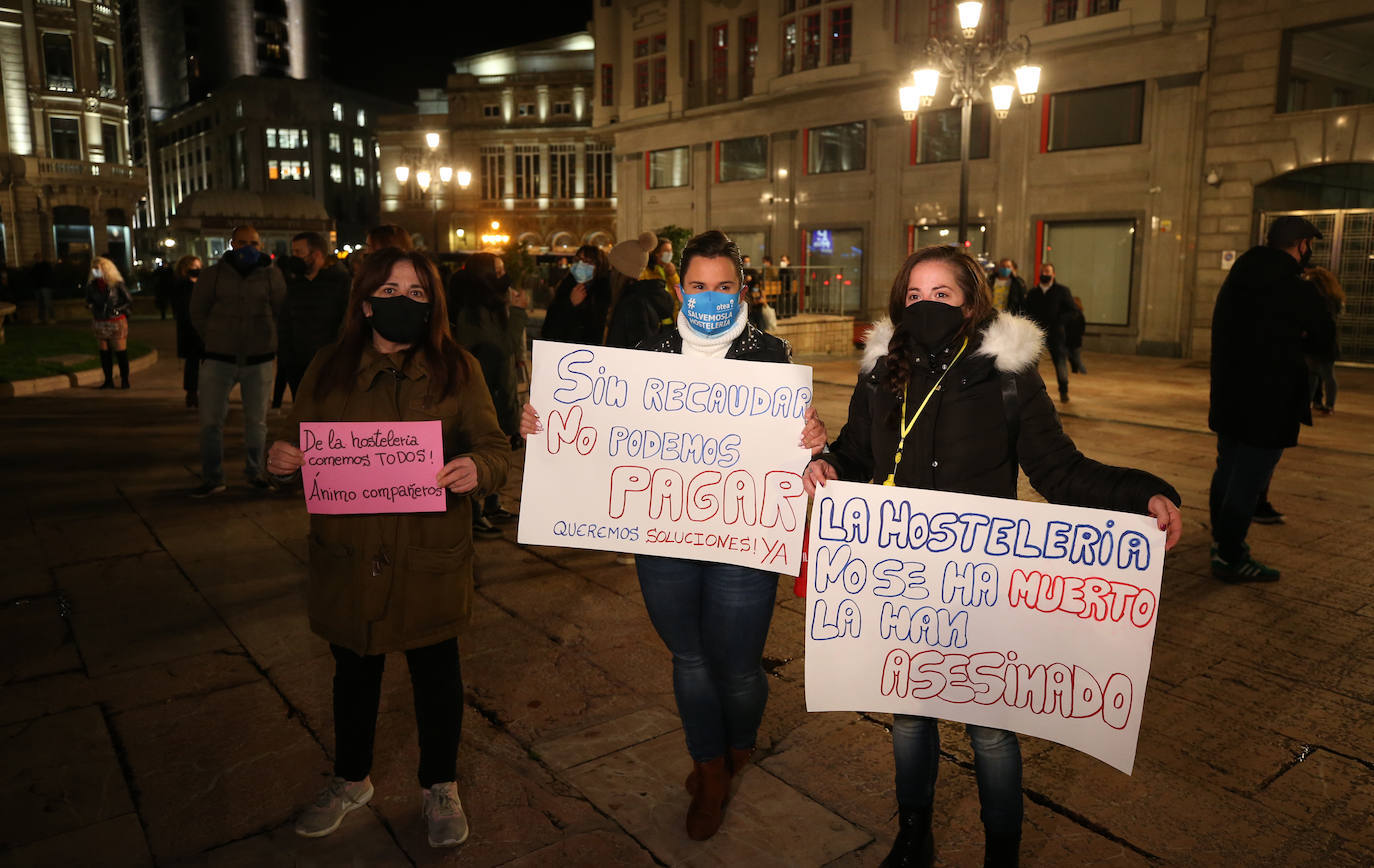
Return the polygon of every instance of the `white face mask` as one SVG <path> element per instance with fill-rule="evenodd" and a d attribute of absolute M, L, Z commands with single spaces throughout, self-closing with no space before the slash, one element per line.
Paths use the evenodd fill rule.
<path fill-rule="evenodd" d="M 103 276 L 102 271 L 98 268 L 93 268 L 91 272 L 93 278 L 98 279 Z"/>
<path fill-rule="evenodd" d="M 662 252 L 659 257 L 661 262 L 665 264 L 671 264 L 672 260 L 672 252 Z"/>

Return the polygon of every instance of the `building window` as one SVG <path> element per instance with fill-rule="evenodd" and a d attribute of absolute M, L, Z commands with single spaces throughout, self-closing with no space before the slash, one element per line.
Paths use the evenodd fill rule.
<path fill-rule="evenodd" d="M 743 98 L 753 94 L 753 83 L 757 64 L 758 46 L 758 15 L 752 15 L 740 19 L 739 23 L 741 50 L 739 72 L 739 97 Z"/>
<path fill-rule="evenodd" d="M 290 149 L 295 149 L 309 146 L 309 133 L 306 129 L 266 128 L 265 133 L 265 139 L 267 148 Z"/>
<path fill-rule="evenodd" d="M 550 181 L 548 195 L 553 198 L 562 199 L 574 198 L 575 192 L 575 162 L 576 146 L 571 144 L 555 144 L 549 146 L 550 158 Z"/>
<path fill-rule="evenodd" d="M 710 26 L 709 39 L 709 48 L 710 52 L 708 102 L 713 104 L 728 100 L 728 24 L 722 23 Z"/>
<path fill-rule="evenodd" d="M 341 164 L 337 163 L 331 163 L 330 165 L 329 174 L 330 180 L 335 183 L 342 183 L 343 173 Z"/>
<path fill-rule="evenodd" d="M 43 34 L 42 40 L 44 67 L 47 90 L 68 93 L 75 92 L 73 57 L 70 36 L 64 33 L 47 32 Z"/>
<path fill-rule="evenodd" d="M 572 105 L 571 101 L 557 101 L 552 104 L 553 115 L 558 116 L 570 116 L 572 113 Z"/>
<path fill-rule="evenodd" d="M 913 162 L 922 164 L 961 160 L 961 108 L 953 108 L 922 111 L 913 122 L 916 139 Z M 971 121 L 970 159 L 983 159 L 988 157 L 990 152 L 990 108 L 985 102 L 973 105 Z"/>
<path fill-rule="evenodd" d="M 56 159 L 75 160 L 82 160 L 82 154 L 79 119 L 75 118 L 63 117 L 50 117 L 49 129 L 50 133 L 50 148 L 52 157 Z"/>
<path fill-rule="evenodd" d="M 275 149 L 278 147 L 277 142 L 278 140 L 276 128 L 266 128 L 264 133 L 265 137 L 265 144 L 267 148 Z"/>
<path fill-rule="evenodd" d="M 1078 0 L 1046 0 L 1045 22 L 1047 25 L 1075 20 Z"/>
<path fill-rule="evenodd" d="M 352 149 L 354 157 L 362 158 L 366 157 L 365 143 L 363 139 L 355 136 L 352 140 L 353 149 Z"/>
<path fill-rule="evenodd" d="M 105 163 L 121 163 L 119 126 L 112 123 L 101 123 L 102 145 Z"/>
<path fill-rule="evenodd" d="M 808 174 L 820 174 L 863 170 L 866 166 L 866 121 L 814 128 L 807 130 Z"/>
<path fill-rule="evenodd" d="M 515 169 L 514 173 L 515 189 L 515 198 L 532 199 L 540 196 L 541 160 L 538 145 L 516 145 L 515 150 Z"/>
<path fill-rule="evenodd" d="M 1041 252 L 1041 261 L 1050 262 L 1082 301 L 1086 321 L 1091 324 L 1119 326 L 1129 325 L 1130 320 L 1136 223 L 1130 219 L 1110 220 L 1049 222 L 1044 223 L 1044 246 Z"/>
<path fill-rule="evenodd" d="M 1141 141 L 1144 97 L 1144 82 L 1133 83 L 1051 94 L 1048 117 L 1047 150 L 1054 151 L 1137 144 Z"/>
<path fill-rule="evenodd" d="M 501 115 L 500 104 L 484 104 L 482 110 L 482 114 L 484 118 L 499 118 Z"/>
<path fill-rule="evenodd" d="M 337 122 L 343 122 L 343 108 L 342 104 L 338 102 L 333 102 L 331 111 L 333 120 Z"/>
<path fill-rule="evenodd" d="M 666 33 L 661 33 L 635 41 L 634 45 L 635 67 L 635 107 L 661 103 L 666 100 Z"/>
<path fill-rule="evenodd" d="M 480 148 L 481 183 L 482 199 L 491 200 L 501 198 L 504 194 L 505 171 L 504 162 L 504 147 L 500 145 L 487 145 Z"/>
<path fill-rule="evenodd" d="M 807 311 L 820 313 L 851 314 L 860 311 L 864 243 L 862 230 L 851 228 L 824 228 L 806 231 L 803 267 L 798 276 L 803 283 Z"/>
<path fill-rule="evenodd" d="M 590 198 L 605 199 L 614 196 L 613 176 L 614 172 L 613 151 L 611 146 L 602 144 L 591 144 L 586 147 L 584 158 L 585 178 L 585 195 Z"/>
<path fill-rule="evenodd" d="M 601 69 L 601 106 L 614 106 L 614 81 L 613 64 L 602 64 Z"/>
<path fill-rule="evenodd" d="M 683 187 L 690 185 L 690 149 L 686 146 L 648 152 L 648 185 L 649 189 Z"/>
<path fill-rule="evenodd" d="M 356 125 L 359 127 L 366 127 L 366 111 L 363 109 L 358 109 L 356 113 Z"/>
<path fill-rule="evenodd" d="M 718 141 L 717 181 L 724 182 L 767 179 L 768 174 L 768 149 L 767 138 L 763 136 Z"/>
<path fill-rule="evenodd" d="M 850 61 L 852 41 L 852 6 L 841 6 L 829 10 L 830 31 L 829 36 L 829 54 L 828 61 L 829 65 L 846 64 Z"/>
<path fill-rule="evenodd" d="M 797 52 L 797 22 L 794 18 L 783 22 L 781 41 L 781 74 L 786 75 L 794 72 Z"/>
<path fill-rule="evenodd" d="M 1276 112 L 1290 112 L 1342 107 L 1374 103 L 1374 76 L 1369 75 L 1369 46 L 1374 27 L 1374 17 L 1285 31 L 1281 45 Z"/>
<path fill-rule="evenodd" d="M 96 56 L 98 87 L 98 96 L 103 99 L 112 99 L 117 98 L 115 62 L 114 55 L 114 47 L 112 43 L 98 41 L 96 45 Z"/>
<path fill-rule="evenodd" d="M 801 60 L 801 70 L 807 70 L 816 68 L 820 65 L 821 21 L 820 13 L 812 13 L 801 16 L 802 43 Z"/>
<path fill-rule="evenodd" d="M 268 160 L 268 176 L 270 180 L 307 180 L 310 176 L 310 161 L 290 160 Z"/>
<path fill-rule="evenodd" d="M 520 103 L 518 107 L 517 113 L 519 117 L 534 117 L 536 114 L 536 107 L 534 103 Z"/>
<path fill-rule="evenodd" d="M 354 167 L 354 186 L 361 189 L 367 187 L 367 179 L 366 170 L 361 167 Z"/>
<path fill-rule="evenodd" d="M 328 140 L 328 144 L 330 152 L 335 153 L 341 153 L 341 135 L 338 133 L 329 133 Z"/>

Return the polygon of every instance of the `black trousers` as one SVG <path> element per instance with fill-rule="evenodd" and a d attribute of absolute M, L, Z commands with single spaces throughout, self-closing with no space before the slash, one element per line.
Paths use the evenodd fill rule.
<path fill-rule="evenodd" d="M 463 692 L 457 638 L 405 652 L 412 684 L 420 751 L 418 778 L 422 787 L 455 780 L 463 709 Z M 360 781 L 369 774 L 372 766 L 375 732 L 385 655 L 361 656 L 347 649 L 330 644 L 336 663 L 333 685 L 333 705 L 335 728 L 335 774 L 349 781 Z"/>

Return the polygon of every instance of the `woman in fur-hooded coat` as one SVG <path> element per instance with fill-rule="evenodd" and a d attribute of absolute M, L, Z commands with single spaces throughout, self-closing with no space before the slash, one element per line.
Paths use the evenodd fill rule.
<path fill-rule="evenodd" d="M 869 333 L 862 368 L 841 436 L 809 465 L 804 481 L 809 494 L 826 480 L 839 479 L 1015 499 L 1018 467 L 1049 502 L 1153 515 L 1171 548 L 1180 534 L 1179 494 L 1167 482 L 1145 471 L 1104 465 L 1083 455 L 1064 431 L 1036 366 L 1044 347 L 1044 333 L 1029 319 L 995 311 L 985 274 L 977 261 L 952 247 L 928 247 L 909 256 L 893 285 L 888 316 Z M 933 864 L 932 809 L 938 753 L 938 731 L 932 718 L 894 714 L 893 733 L 900 829 L 892 852 L 882 865 L 920 866 Z M 1016 866 L 1022 816 L 1020 747 L 1012 732 L 969 724 L 986 836 L 986 866 Z"/>

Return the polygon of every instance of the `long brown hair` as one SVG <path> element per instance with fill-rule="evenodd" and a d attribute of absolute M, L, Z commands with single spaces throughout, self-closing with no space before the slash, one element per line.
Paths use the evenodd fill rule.
<path fill-rule="evenodd" d="M 1322 266 L 1312 266 L 1307 269 L 1307 275 L 1322 296 L 1335 302 L 1338 307 L 1344 305 L 1346 296 L 1335 274 Z"/>
<path fill-rule="evenodd" d="M 911 364 L 908 347 L 908 337 L 902 324 L 911 273 L 919 265 L 926 262 L 940 262 L 949 266 L 965 299 L 961 308 L 965 314 L 965 319 L 955 337 L 969 337 L 997 314 L 986 275 L 980 263 L 969 255 L 955 248 L 943 245 L 934 245 L 917 250 L 907 257 L 893 282 L 888 302 L 888 316 L 895 326 L 886 357 L 888 387 L 899 397 L 904 394 L 910 378 Z"/>
<path fill-rule="evenodd" d="M 416 353 L 421 354 L 428 370 L 428 384 L 425 402 L 430 405 L 454 393 L 465 383 L 467 371 L 460 349 L 451 334 L 443 285 L 436 268 L 429 258 L 420 252 L 388 247 L 376 251 L 367 256 L 352 285 L 347 309 L 338 342 L 331 348 L 315 385 L 314 397 L 318 402 L 334 391 L 352 391 L 364 348 L 372 343 L 372 328 L 362 306 L 390 276 L 392 269 L 400 262 L 410 262 L 427 293 L 431 310 L 427 332 L 423 340 L 406 351 L 407 360 Z"/>

